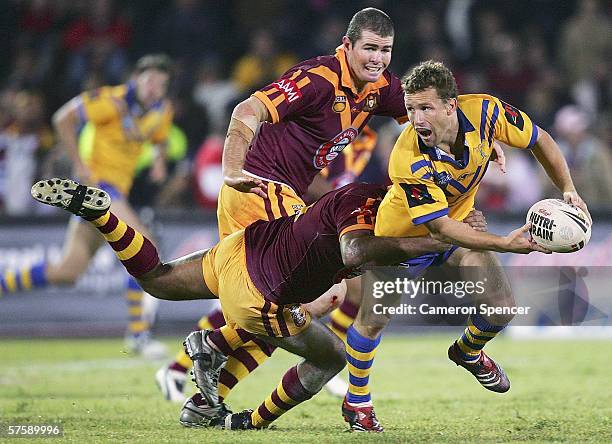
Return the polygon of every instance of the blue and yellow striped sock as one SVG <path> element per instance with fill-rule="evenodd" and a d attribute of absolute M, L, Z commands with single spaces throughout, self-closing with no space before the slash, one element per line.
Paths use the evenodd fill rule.
<path fill-rule="evenodd" d="M 481 314 L 477 313 L 469 316 L 468 321 L 468 325 L 461 336 L 457 341 L 462 359 L 467 362 L 476 362 L 480 357 L 480 353 L 486 343 L 493 339 L 505 326 L 496 326 L 491 324 L 483 318 Z"/>
<path fill-rule="evenodd" d="M 380 335 L 375 339 L 370 339 L 359 334 L 352 325 L 347 331 L 346 354 L 348 364 L 349 378 L 349 390 L 347 396 L 347 401 L 351 404 L 356 404 L 371 403 L 371 396 L 368 385 L 369 381 L 369 376 L 376 351 L 381 339 Z"/>
<path fill-rule="evenodd" d="M 127 281 L 126 297 L 128 306 L 129 321 L 128 328 L 128 334 L 136 336 L 149 329 L 149 325 L 143 318 L 143 307 L 142 305 L 144 293 L 135 278 L 130 276 Z"/>
<path fill-rule="evenodd" d="M 0 297 L 8 293 L 14 293 L 20 291 L 25 291 L 46 286 L 48 284 L 45 272 L 46 268 L 46 263 L 44 261 L 33 266 L 24 267 L 18 271 L 10 270 L 7 271 L 0 276 Z"/>

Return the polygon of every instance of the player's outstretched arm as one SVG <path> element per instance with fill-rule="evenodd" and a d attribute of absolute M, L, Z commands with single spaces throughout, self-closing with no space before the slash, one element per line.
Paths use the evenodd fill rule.
<path fill-rule="evenodd" d="M 538 127 L 538 138 L 532 150 L 533 154 L 544 169 L 551 180 L 562 193 L 565 201 L 581 208 L 587 215 L 592 223 L 592 220 L 586 204 L 578 194 L 573 183 L 567 163 L 558 145 L 550 135 L 544 130 Z"/>
<path fill-rule="evenodd" d="M 385 237 L 373 236 L 370 230 L 356 230 L 345 234 L 340 238 L 341 252 L 345 266 L 350 268 L 359 267 L 366 264 L 379 265 L 394 265 L 424 254 L 434 252 L 444 252 L 451 248 L 450 244 L 438 241 L 430 237 L 408 238 Z M 462 223 L 466 228 L 486 233 L 486 220 L 482 212 L 478 210 L 472 210 Z"/>
<path fill-rule="evenodd" d="M 267 189 L 261 180 L 245 175 L 243 169 L 247 151 L 260 123 L 270 119 L 270 114 L 263 102 L 257 98 L 253 96 L 235 106 L 232 114 L 225 141 L 222 162 L 224 180 L 225 184 L 241 192 L 251 192 L 265 198 Z"/>
<path fill-rule="evenodd" d="M 536 244 L 532 239 L 523 236 L 529 232 L 530 224 L 526 224 L 508 235 L 503 237 L 486 232 L 480 232 L 469 227 L 465 224 L 450 218 L 447 216 L 443 216 L 430 221 L 425 224 L 434 239 L 470 249 L 527 254 L 536 251 L 547 253 L 551 252 Z"/>
<path fill-rule="evenodd" d="M 394 265 L 414 257 L 433 252 L 444 252 L 451 246 L 428 237 L 410 238 L 379 237 L 374 235 L 368 230 L 354 230 L 343 235 L 340 239 L 341 254 L 345 266 L 349 268 L 356 268 L 367 264 L 378 265 Z"/>

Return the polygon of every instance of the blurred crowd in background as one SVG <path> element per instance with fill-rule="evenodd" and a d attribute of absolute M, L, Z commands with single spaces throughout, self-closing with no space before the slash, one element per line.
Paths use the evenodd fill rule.
<path fill-rule="evenodd" d="M 173 58 L 177 66 L 170 93 L 176 112 L 170 143 L 171 178 L 161 187 L 148 182 L 146 155 L 139 166 L 139 177 L 130 197 L 135 205 L 159 208 L 214 208 L 222 179 L 220 166 L 224 135 L 233 106 L 257 89 L 272 81 L 300 60 L 331 53 L 339 45 L 351 16 L 364 6 L 375 6 L 387 12 L 395 23 L 396 34 L 390 70 L 400 76 L 420 60 L 433 59 L 447 63 L 454 71 L 461 93 L 489 92 L 525 111 L 540 126 L 553 134 L 564 152 L 579 191 L 591 208 L 612 211 L 612 74 L 612 2 L 591 0 L 562 1 L 532 0 L 503 1 L 493 0 L 350 0 L 146 0 L 6 0 L 0 3 L 0 41 L 3 56 L 0 60 L 0 215 L 24 215 L 43 210 L 31 202 L 29 186 L 37 177 L 70 172 L 70 166 L 52 131 L 50 117 L 62 104 L 84 90 L 126 82 L 134 61 L 145 53 L 164 52 Z M 482 184 L 477 203 L 482 210 L 521 211 L 540 198 L 558 196 L 531 155 L 506 148 L 507 174 L 491 167 Z M 388 155 L 401 128 L 387 119 L 373 120 L 371 125 L 378 133 L 378 146 L 361 179 L 373 182 L 385 182 Z"/>

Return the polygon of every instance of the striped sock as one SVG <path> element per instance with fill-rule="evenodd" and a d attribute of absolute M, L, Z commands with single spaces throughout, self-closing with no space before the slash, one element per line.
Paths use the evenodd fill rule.
<path fill-rule="evenodd" d="M 160 262 L 157 250 L 153 244 L 140 233 L 115 216 L 112 212 L 108 211 L 103 215 L 90 221 L 101 232 L 103 236 L 114 250 L 116 255 L 125 267 L 129 274 L 137 278 L 153 270 Z"/>
<path fill-rule="evenodd" d="M 44 261 L 33 266 L 24 267 L 17 271 L 13 270 L 9 270 L 0 276 L 0 298 L 5 294 L 29 290 L 46 286 L 48 284 L 45 273 L 46 267 L 46 263 Z"/>
<path fill-rule="evenodd" d="M 219 308 L 213 310 L 207 315 L 202 317 L 198 323 L 199 330 L 208 329 L 218 329 L 226 324 L 224 316 L 222 310 Z"/>
<path fill-rule="evenodd" d="M 381 339 L 380 335 L 375 339 L 370 339 L 359 334 L 352 325 L 347 332 L 346 353 L 349 375 L 349 390 L 347 396 L 347 402 L 351 404 L 367 404 L 371 403 L 371 396 L 368 384 L 369 382 L 369 376 L 376 351 Z"/>
<path fill-rule="evenodd" d="M 240 381 L 246 377 L 270 357 L 276 348 L 256 338 L 247 342 L 230 353 L 225 365 L 221 370 L 218 383 L 218 392 L 220 401 L 227 399 L 231 391 L 236 385 Z"/>
<path fill-rule="evenodd" d="M 242 329 L 234 329 L 226 325 L 214 330 L 208 334 L 207 339 L 220 351 L 227 356 L 243 345 L 247 342 L 255 338 L 255 336 Z"/>
<path fill-rule="evenodd" d="M 347 331 L 354 321 L 358 312 L 359 306 L 345 299 L 341 305 L 330 314 L 330 327 L 332 331 L 346 343 L 346 339 Z"/>
<path fill-rule="evenodd" d="M 457 341 L 462 359 L 467 362 L 476 362 L 480 357 L 481 351 L 487 342 L 493 339 L 505 326 L 493 326 L 478 313 L 469 316 L 468 321 L 468 325 L 461 336 Z"/>
<path fill-rule="evenodd" d="M 306 390 L 299 379 L 297 370 L 297 366 L 294 366 L 284 375 L 279 385 L 251 415 L 251 421 L 253 425 L 258 428 L 264 428 L 283 414 L 300 403 L 310 399 L 314 394 Z"/>
<path fill-rule="evenodd" d="M 200 330 L 209 329 L 213 330 L 225 326 L 225 320 L 222 311 L 217 308 L 212 311 L 207 315 L 203 316 L 198 322 L 196 330 Z M 169 368 L 186 373 L 192 366 L 192 360 L 184 351 L 182 346 L 180 350 L 176 355 L 174 361 L 170 364 Z"/>
<path fill-rule="evenodd" d="M 129 321 L 128 326 L 128 334 L 135 336 L 140 334 L 145 331 L 148 331 L 150 327 L 147 322 L 143 319 L 143 308 L 142 304 L 144 293 L 136 280 L 130 276 L 127 280 L 126 297 L 128 308 Z"/>

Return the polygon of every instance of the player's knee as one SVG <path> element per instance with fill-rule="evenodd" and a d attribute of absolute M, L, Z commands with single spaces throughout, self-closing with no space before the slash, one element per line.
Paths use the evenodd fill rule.
<path fill-rule="evenodd" d="M 480 251 L 470 250 L 462 257 L 460 265 L 463 266 L 473 267 L 482 266 L 493 265 L 497 263 L 496 257 L 493 252 L 487 251 Z"/>
<path fill-rule="evenodd" d="M 378 337 L 387 325 L 390 319 L 383 315 L 377 315 L 370 313 L 364 317 L 359 320 L 359 330 L 361 334 L 369 338 L 374 339 Z"/>
<path fill-rule="evenodd" d="M 71 286 L 75 284 L 83 271 L 77 268 L 67 267 L 60 267 L 62 268 L 49 269 L 47 273 L 47 278 L 49 282 L 54 285 L 67 286 Z"/>

